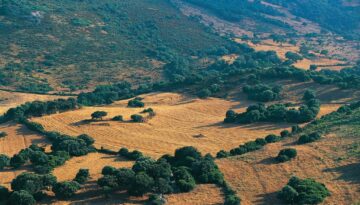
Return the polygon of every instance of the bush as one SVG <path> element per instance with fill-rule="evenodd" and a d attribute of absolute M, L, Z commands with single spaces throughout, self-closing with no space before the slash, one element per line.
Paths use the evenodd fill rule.
<path fill-rule="evenodd" d="M 98 120 L 98 119 L 102 120 L 103 118 L 103 117 L 107 116 L 107 112 L 103 111 L 97 111 L 91 114 L 92 121 L 93 120 Z"/>
<path fill-rule="evenodd" d="M 140 107 L 140 108 L 145 106 L 145 105 L 141 100 L 143 99 L 139 98 L 135 98 L 135 99 L 128 101 L 128 107 L 132 107 L 135 108 Z"/>
<path fill-rule="evenodd" d="M 290 148 L 286 148 L 288 149 L 283 149 L 281 150 L 276 158 L 277 161 L 279 162 L 283 162 L 291 160 L 291 159 L 296 157 L 297 156 L 297 152 L 296 149 Z"/>
<path fill-rule="evenodd" d="M 304 144 L 313 142 L 320 139 L 321 137 L 321 135 L 319 133 L 315 132 L 313 133 L 312 133 L 308 135 L 304 134 L 306 135 L 301 135 L 298 140 L 298 144 Z"/>
<path fill-rule="evenodd" d="M 0 170 L 4 169 L 4 167 L 6 167 L 10 165 L 10 159 L 7 155 L 1 154 L 0 155 Z"/>
<path fill-rule="evenodd" d="M 32 205 L 36 204 L 36 202 L 33 196 L 28 192 L 24 190 L 20 190 L 18 191 L 14 191 L 11 195 L 8 202 L 11 205 Z"/>
<path fill-rule="evenodd" d="M 7 136 L 7 133 L 5 132 L 0 132 L 0 138 L 3 138 Z"/>
<path fill-rule="evenodd" d="M 276 135 L 272 134 L 271 134 L 267 136 L 266 135 L 265 139 L 267 143 L 274 143 L 279 141 L 280 139 L 280 137 Z"/>
<path fill-rule="evenodd" d="M 74 180 L 75 181 L 79 183 L 79 184 L 83 184 L 88 180 L 90 175 L 89 173 L 89 169 L 80 169 L 77 174 Z"/>
<path fill-rule="evenodd" d="M 223 150 L 222 150 L 218 152 L 216 157 L 219 158 L 225 158 L 229 156 L 229 153 Z"/>
<path fill-rule="evenodd" d="M 319 183 L 312 179 L 300 179 L 296 177 L 292 177 L 289 181 L 287 185 L 278 193 L 278 198 L 282 200 L 288 204 L 318 204 L 322 202 L 328 196 L 330 196 L 330 193 L 324 184 Z"/>
<path fill-rule="evenodd" d="M 147 201 L 146 205 L 162 205 L 166 203 L 164 202 L 166 202 L 164 198 L 162 198 L 162 195 L 160 196 L 156 194 L 151 194 L 149 197 L 148 201 Z"/>
<path fill-rule="evenodd" d="M 290 136 L 291 135 L 289 131 L 287 130 L 283 130 L 283 132 L 282 130 L 280 134 L 282 138 L 285 138 Z"/>
<path fill-rule="evenodd" d="M 115 116 L 111 119 L 114 121 L 124 121 L 123 118 L 123 116 L 122 115 L 119 115 Z"/>
<path fill-rule="evenodd" d="M 200 98 L 204 99 L 208 97 L 212 94 L 210 90 L 208 89 L 202 89 L 202 90 L 198 92 L 197 96 Z"/>
<path fill-rule="evenodd" d="M 132 115 L 131 114 L 131 118 L 133 122 L 142 123 L 140 122 L 145 122 L 145 120 L 143 116 L 136 114 Z"/>
<path fill-rule="evenodd" d="M 65 182 L 61 182 L 57 183 L 54 185 L 52 190 L 55 194 L 56 198 L 61 199 L 68 199 L 75 195 L 76 192 L 80 189 L 80 185 L 78 182 L 72 181 L 67 181 Z"/>

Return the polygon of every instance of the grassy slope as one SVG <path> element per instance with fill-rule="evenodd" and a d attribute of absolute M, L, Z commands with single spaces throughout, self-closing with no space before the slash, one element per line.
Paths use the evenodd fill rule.
<path fill-rule="evenodd" d="M 60 85 L 79 87 L 107 82 L 114 82 L 120 79 L 127 78 L 144 82 L 150 77 L 159 78 L 161 71 L 155 69 L 161 66 L 161 62 L 168 60 L 177 55 L 188 57 L 197 53 L 226 43 L 222 38 L 210 32 L 198 23 L 184 16 L 167 0 L 126 0 L 116 1 L 112 0 L 98 1 L 93 0 L 83 1 L 73 1 L 69 0 L 61 1 L 30 1 L 24 0 L 18 7 L 28 9 L 21 14 L 5 14 L 0 11 L 1 26 L 0 33 L 0 74 L 9 81 L 9 85 L 26 90 L 30 81 L 37 85 L 44 85 L 49 84 L 56 88 Z M 35 20 L 28 15 L 29 11 L 41 11 L 42 18 Z M 149 61 L 151 59 L 161 60 L 160 62 Z M 21 2 L 16 0 L 9 2 Z"/>
<path fill-rule="evenodd" d="M 226 178 L 236 190 L 238 194 L 243 200 L 244 204 L 267 204 L 276 201 L 276 192 L 283 187 L 291 176 L 295 175 L 303 178 L 310 177 L 325 184 L 331 192 L 331 196 L 326 199 L 325 204 L 351 204 L 359 201 L 358 188 L 360 182 L 360 178 L 358 174 L 360 167 L 360 151 L 359 147 L 360 127 L 360 109 L 358 109 L 349 115 L 343 114 L 335 115 L 319 120 L 317 124 L 307 126 L 304 132 L 308 133 L 316 130 L 320 130 L 326 133 L 323 138 L 316 142 L 303 145 L 296 145 L 297 138 L 291 138 L 278 143 L 270 144 L 261 150 L 238 157 L 233 157 L 226 159 L 222 159 L 217 161 Z M 278 164 L 274 159 L 280 150 L 289 147 L 297 148 L 298 156 L 293 160 L 289 162 Z"/>

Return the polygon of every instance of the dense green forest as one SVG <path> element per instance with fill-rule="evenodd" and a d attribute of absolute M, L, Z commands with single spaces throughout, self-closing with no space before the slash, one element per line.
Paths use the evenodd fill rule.
<path fill-rule="evenodd" d="M 204 55 L 219 47 L 229 45 L 226 40 L 213 33 L 196 21 L 184 16 L 167 0 L 128 0 L 116 1 L 112 0 L 98 1 L 91 0 L 77 1 L 70 0 L 60 1 L 52 0 L 48 1 L 12 0 L 0 0 L 0 7 L 0 77 L 0 85 L 15 87 L 20 90 L 46 92 L 52 90 L 51 86 L 60 86 L 75 89 L 84 88 L 91 84 L 113 82 L 125 78 L 140 82 L 149 81 L 153 78 L 161 78 L 161 69 L 162 65 L 180 56 L 186 58 Z"/>

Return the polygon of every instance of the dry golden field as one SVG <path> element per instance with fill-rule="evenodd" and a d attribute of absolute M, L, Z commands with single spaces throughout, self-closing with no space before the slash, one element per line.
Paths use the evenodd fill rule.
<path fill-rule="evenodd" d="M 21 93 L 15 92 L 1 91 L 0 89 L 0 114 L 2 114 L 8 110 L 10 108 L 15 107 L 21 104 L 28 102 L 37 100 L 41 101 L 45 101 L 57 99 L 62 98 L 69 98 L 65 96 L 45 95 L 37 94 Z"/>
<path fill-rule="evenodd" d="M 282 130 L 290 127 L 290 124 L 276 124 L 260 123 L 242 126 L 236 125 L 224 125 L 222 122 L 224 118 L 226 111 L 231 108 L 240 111 L 244 111 L 249 103 L 248 101 L 241 102 L 212 98 L 202 100 L 198 99 L 188 98 L 179 94 L 166 93 L 144 95 L 146 107 L 151 107 L 156 111 L 156 116 L 146 123 L 125 123 L 109 121 L 104 121 L 89 123 L 85 123 L 82 121 L 90 118 L 91 113 L 98 110 L 102 110 L 109 113 L 109 119 L 116 115 L 123 115 L 127 120 L 133 114 L 139 113 L 144 108 L 126 108 L 127 100 L 117 102 L 111 105 L 102 107 L 86 107 L 80 110 L 47 116 L 40 118 L 34 118 L 33 120 L 42 124 L 48 130 L 53 130 L 72 135 L 77 135 L 85 133 L 95 138 L 97 147 L 103 147 L 116 150 L 122 147 L 126 147 L 130 149 L 137 149 L 153 157 L 159 157 L 164 154 L 170 154 L 174 153 L 175 149 L 185 146 L 195 146 L 203 153 L 209 153 L 214 154 L 222 149 L 228 149 L 253 139 L 272 133 L 278 134 Z"/>
<path fill-rule="evenodd" d="M 323 204 L 339 204 L 343 205 L 355 203 L 360 200 L 359 192 L 359 182 L 355 180 L 358 171 L 360 170 L 360 164 L 358 160 L 350 158 L 346 160 L 346 147 L 355 141 L 352 139 L 344 138 L 331 134 L 320 140 L 320 141 L 304 145 L 297 145 L 293 142 L 297 139 L 289 139 L 282 142 L 267 145 L 261 150 L 249 153 L 239 157 L 233 157 L 216 161 L 224 175 L 226 179 L 242 199 L 242 204 L 281 204 L 276 197 L 276 192 L 280 190 L 288 181 L 291 176 L 297 176 L 301 178 L 313 178 L 317 181 L 324 183 L 331 192 L 331 196 L 327 198 Z M 297 149 L 298 156 L 291 161 L 279 164 L 274 159 L 281 149 L 291 147 Z"/>

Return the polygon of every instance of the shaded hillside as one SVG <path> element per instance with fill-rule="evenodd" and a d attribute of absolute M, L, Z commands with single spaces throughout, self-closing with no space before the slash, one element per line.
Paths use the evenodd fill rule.
<path fill-rule="evenodd" d="M 66 0 L 58 1 L 0 0 L 0 85 L 27 91 L 40 91 L 44 92 L 61 87 L 80 89 L 99 83 L 115 82 L 120 79 L 130 79 L 134 81 L 145 82 L 153 78 L 158 79 L 162 77 L 161 66 L 179 56 L 188 58 L 206 53 L 214 48 L 229 44 L 224 39 L 212 33 L 195 21 L 184 16 L 166 0 L 126 0 L 116 1 L 112 0 L 98 1 L 91 0 L 81 1 Z"/>

